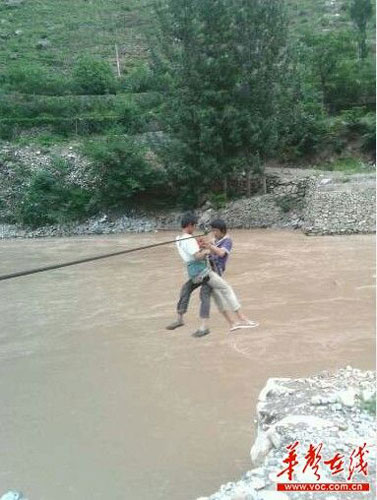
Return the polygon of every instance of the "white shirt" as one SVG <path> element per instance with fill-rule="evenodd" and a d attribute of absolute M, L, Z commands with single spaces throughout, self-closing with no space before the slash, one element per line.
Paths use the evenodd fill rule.
<path fill-rule="evenodd" d="M 195 260 L 194 256 L 200 249 L 197 240 L 189 234 L 185 233 L 176 237 L 176 245 L 179 253 L 184 262 L 188 263 Z"/>

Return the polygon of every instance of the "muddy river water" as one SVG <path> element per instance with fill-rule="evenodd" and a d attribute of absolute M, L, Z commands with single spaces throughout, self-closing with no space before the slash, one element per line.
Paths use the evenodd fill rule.
<path fill-rule="evenodd" d="M 257 395 L 270 376 L 304 376 L 348 365 L 365 369 L 373 369 L 375 361 L 374 321 L 374 236 L 310 237 L 294 232 L 258 230 L 233 232 L 234 248 L 226 277 L 240 296 L 244 312 L 261 323 L 259 328 L 229 335 L 225 323 L 213 306 L 210 336 L 199 339 L 190 336 L 197 325 L 198 295 L 194 295 L 184 327 L 173 332 L 165 330 L 165 325 L 173 319 L 178 290 L 185 277 L 183 267 L 173 245 L 6 281 L 0 283 L 0 495 L 11 488 L 21 490 L 31 500 L 190 500 L 215 491 L 221 483 L 238 479 L 249 467 L 249 452 L 253 437 L 253 419 Z M 171 239 L 173 232 L 143 234 L 34 240 L 11 240 L 1 242 L 0 274 Z"/>

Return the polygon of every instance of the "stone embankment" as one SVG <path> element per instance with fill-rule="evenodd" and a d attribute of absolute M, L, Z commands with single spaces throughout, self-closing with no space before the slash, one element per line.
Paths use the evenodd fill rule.
<path fill-rule="evenodd" d="M 370 492 L 357 492 L 357 498 L 371 500 L 376 498 L 376 453 L 375 400 L 376 394 L 375 373 L 346 367 L 333 374 L 326 372 L 310 378 L 270 378 L 259 396 L 256 412 L 257 435 L 250 452 L 252 469 L 247 472 L 240 481 L 225 484 L 215 493 L 207 497 L 200 497 L 200 500 L 303 500 L 317 500 L 319 494 L 323 500 L 354 500 L 355 492 L 344 492 L 339 489 L 347 482 L 358 483 L 365 482 L 370 484 Z M 283 492 L 277 491 L 277 482 L 288 483 L 287 473 L 277 476 L 289 465 L 283 462 L 289 454 L 288 446 L 296 444 L 297 463 L 293 468 L 292 483 L 335 483 L 333 492 Z M 304 471 L 307 462 L 305 458 L 311 446 L 315 447 L 313 460 Z M 332 464 L 325 462 L 334 458 L 337 454 L 341 457 Z"/>
<path fill-rule="evenodd" d="M 312 187 L 308 191 L 303 217 L 303 230 L 308 234 L 332 234 L 367 233 L 375 231 L 376 189 L 374 176 L 359 175 L 347 176 L 325 177 L 313 183 Z"/>
<path fill-rule="evenodd" d="M 343 234 L 360 233 L 374 233 L 376 221 L 375 215 L 376 199 L 374 174 L 369 173 L 352 175 L 339 172 L 324 172 L 316 170 L 272 168 L 266 169 L 267 189 L 267 194 L 244 198 L 230 203 L 223 209 L 218 211 L 210 210 L 204 213 L 202 217 L 206 221 L 215 215 L 221 216 L 227 221 L 229 226 L 235 228 L 246 228 L 267 227 L 300 229 L 309 235 Z"/>
<path fill-rule="evenodd" d="M 231 228 L 287 228 L 300 229 L 308 235 L 358 233 L 370 233 L 375 231 L 375 176 L 371 173 L 356 174 L 352 175 L 338 172 L 325 172 L 313 169 L 279 168 L 266 168 L 266 194 L 258 194 L 261 180 L 255 179 L 252 185 L 253 192 L 251 197 L 243 197 L 229 203 L 220 209 L 213 206 L 207 201 L 197 212 L 202 223 L 208 223 L 213 217 L 223 217 Z M 69 183 L 88 188 L 93 180 L 89 174 L 88 161 L 77 153 L 73 146 L 62 148 L 55 147 L 48 151 L 34 150 L 31 146 L 20 149 L 9 145 L 1 147 L 0 164 L 0 238 L 25 237 L 41 237 L 120 233 L 125 232 L 142 232 L 168 229 L 178 230 L 181 212 L 149 213 L 134 212 L 118 216 L 103 214 L 79 223 L 59 224 L 33 229 L 16 225 L 2 223 L 10 213 L 12 200 L 18 193 L 21 172 L 23 168 L 35 170 L 49 168 L 51 158 L 60 157 L 71 166 Z M 245 179 L 241 177 L 233 181 L 234 187 L 241 196 L 245 193 Z"/>

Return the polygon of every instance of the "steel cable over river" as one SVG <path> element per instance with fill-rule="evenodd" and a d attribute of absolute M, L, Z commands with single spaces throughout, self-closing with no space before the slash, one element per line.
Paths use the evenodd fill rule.
<path fill-rule="evenodd" d="M 11 279 L 24 276 L 42 272 L 66 267 L 102 259 L 111 257 L 135 252 L 148 249 L 170 244 L 177 242 L 175 239 L 164 242 L 157 243 L 120 251 L 110 253 L 67 262 L 63 263 L 46 266 L 4 275 L 0 275 L 0 281 Z M 209 233 L 206 232 L 201 234 L 193 236 L 186 239 L 201 237 L 199 236 L 204 236 Z"/>

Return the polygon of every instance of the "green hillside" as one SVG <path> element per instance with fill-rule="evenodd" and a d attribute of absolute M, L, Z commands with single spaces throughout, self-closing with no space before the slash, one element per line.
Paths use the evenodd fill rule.
<path fill-rule="evenodd" d="M 138 133 L 156 129 L 156 117 L 160 101 L 155 92 L 161 90 L 154 82 L 148 69 L 148 34 L 154 22 L 152 0 L 0 0 L 0 124 L 0 138 L 14 140 L 20 138 L 20 131 L 41 128 L 65 136 L 107 133 L 113 127 L 125 127 L 126 133 Z M 350 18 L 349 2 L 337 0 L 287 0 L 289 27 L 293 39 L 337 33 L 347 30 L 349 37 L 356 37 Z M 371 49 L 365 76 L 354 64 L 352 68 L 340 68 L 335 81 L 330 82 L 335 99 L 346 90 L 345 107 L 365 106 L 373 107 L 374 97 L 368 88 L 353 88 L 348 92 L 349 82 L 345 82 L 343 89 L 334 89 L 343 79 L 343 73 L 354 73 L 352 84 L 361 85 L 356 79 L 370 79 L 373 71 L 374 21 L 373 15 L 368 25 L 368 45 Z M 340 46 L 337 49 L 336 62 L 355 59 L 356 49 L 352 55 Z M 343 109 L 345 104 L 336 102 L 330 111 Z M 319 45 L 316 52 L 322 53 Z"/>
<path fill-rule="evenodd" d="M 117 70 L 115 45 L 117 45 L 122 76 L 126 74 L 148 58 L 148 44 L 146 35 L 151 24 L 151 0 L 0 0 L 0 68 L 3 73 L 10 66 L 35 63 L 51 68 L 55 72 L 70 72 L 78 58 L 86 54 L 101 58 L 109 62 L 115 74 Z M 336 30 L 350 25 L 348 2 L 337 0 L 287 0 L 292 31 L 298 35 L 305 29 L 314 33 L 323 30 Z M 374 23 L 369 24 L 370 43 L 373 44 Z"/>
<path fill-rule="evenodd" d="M 144 199 L 163 201 L 185 198 L 187 192 L 181 189 L 177 176 L 196 185 L 196 176 L 202 174 L 192 168 L 192 164 L 172 151 L 170 157 L 151 153 L 153 132 L 158 132 L 160 140 L 168 129 L 166 112 L 171 98 L 166 82 L 175 80 L 174 64 L 164 73 L 150 70 L 149 61 L 152 29 L 156 20 L 151 0 L 0 0 L 0 139 L 21 147 L 31 144 L 48 148 L 63 142 L 74 143 L 79 152 L 91 159 L 93 184 L 89 191 L 71 183 L 73 166 L 55 157 L 45 171 L 21 170 L 4 176 L 12 181 L 11 196 L 17 196 L 18 210 L 8 209 L 12 221 L 34 224 L 63 219 L 79 218 L 106 208 L 123 210 L 125 204 L 138 202 L 142 191 Z M 292 67 L 296 68 L 293 80 L 285 79 L 280 88 L 289 88 L 291 103 L 285 102 L 285 111 L 276 115 L 277 129 L 272 160 L 283 165 L 316 165 L 327 168 L 329 163 L 349 168 L 370 163 L 375 146 L 375 121 L 374 16 L 370 14 L 367 29 L 367 56 L 361 57 L 357 31 L 350 15 L 350 1 L 330 0 L 287 0 L 289 42 L 286 46 L 292 56 Z M 203 100 L 197 109 L 187 108 L 186 116 L 193 112 L 201 116 L 208 133 L 203 149 L 208 158 L 199 162 L 205 170 L 210 163 L 221 172 L 221 155 L 217 154 L 217 139 L 226 149 L 233 139 L 232 134 L 241 124 L 237 119 L 245 110 L 253 123 L 254 106 L 239 107 L 230 120 L 222 112 L 225 101 L 210 102 L 202 93 Z M 243 170 L 230 153 L 224 176 L 236 174 Z M 184 120 L 180 99 L 176 93 L 175 120 Z M 203 63 L 197 82 L 201 90 L 201 77 L 208 77 Z M 54 205 L 53 215 L 44 218 L 45 208 Z M 222 136 L 224 122 L 229 127 L 227 138 Z M 208 55 L 205 43 L 200 49 L 204 58 Z M 198 143 L 191 149 L 195 154 L 202 146 Z M 264 114 L 275 119 L 275 109 Z M 234 87 L 225 96 L 225 100 L 234 95 Z M 187 205 L 194 204 L 198 201 L 187 197 Z M 0 155 L 0 168 L 8 161 Z M 23 179 L 22 189 L 17 189 L 20 175 Z M 210 83 L 215 91 L 217 83 L 214 77 Z M 208 2 L 208 13 L 211 18 L 212 4 Z M 208 193 L 212 188 L 209 184 L 202 188 Z M 270 24 L 265 33 L 274 32 Z M 219 50 L 217 63 L 223 57 Z"/>
<path fill-rule="evenodd" d="M 41 63 L 52 68 L 56 71 L 69 71 L 79 56 L 88 54 L 106 59 L 116 67 L 115 44 L 119 44 L 119 55 L 124 72 L 146 56 L 145 28 L 148 23 L 148 5 L 138 0 L 32 0 L 9 0 L 0 2 L 0 37 L 2 41 L 0 48 L 0 61 L 2 69 L 15 61 L 28 63 L 32 62 Z"/>

